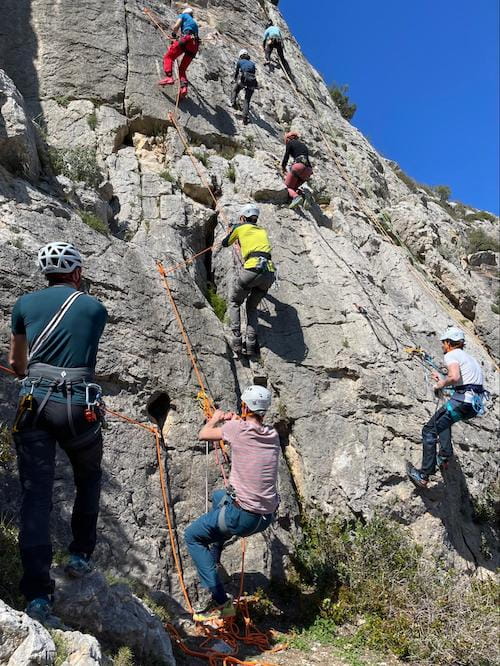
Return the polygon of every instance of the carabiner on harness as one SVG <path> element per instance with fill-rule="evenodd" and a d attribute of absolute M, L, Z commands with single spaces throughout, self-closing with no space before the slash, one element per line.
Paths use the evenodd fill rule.
<path fill-rule="evenodd" d="M 103 414 L 102 403 L 102 389 L 98 384 L 85 382 L 85 396 L 86 408 L 84 413 L 86 421 L 91 422 L 89 423 L 96 422 L 100 417 L 101 419 Z M 91 400 L 91 392 L 94 392 L 94 398 Z"/>

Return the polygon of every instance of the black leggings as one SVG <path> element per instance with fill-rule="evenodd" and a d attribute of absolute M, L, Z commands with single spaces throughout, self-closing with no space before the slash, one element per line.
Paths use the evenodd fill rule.
<path fill-rule="evenodd" d="M 73 539 L 69 547 L 70 552 L 79 553 L 90 556 L 95 548 L 101 481 L 102 439 L 100 422 L 88 423 L 84 415 L 85 406 L 71 405 L 74 426 L 77 436 L 72 435 L 65 404 L 48 400 L 34 427 L 21 426 L 20 431 L 14 434 L 22 495 L 21 500 L 19 543 L 23 568 L 20 590 L 29 601 L 35 598 L 51 595 L 54 588 L 53 582 L 50 578 L 50 569 L 52 561 L 52 549 L 50 535 L 50 518 L 55 468 L 56 442 L 66 452 L 72 466 L 76 491 L 71 523 Z"/>

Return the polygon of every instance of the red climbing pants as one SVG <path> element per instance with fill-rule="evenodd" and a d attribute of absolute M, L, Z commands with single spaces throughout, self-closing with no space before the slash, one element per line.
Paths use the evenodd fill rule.
<path fill-rule="evenodd" d="M 173 42 L 164 56 L 163 62 L 163 66 L 166 76 L 172 75 L 173 64 L 175 60 L 183 54 L 185 54 L 179 65 L 179 77 L 181 82 L 187 83 L 186 70 L 194 58 L 198 51 L 199 45 L 198 40 L 192 35 L 183 35 L 180 39 Z"/>
<path fill-rule="evenodd" d="M 300 195 L 297 191 L 297 189 L 310 178 L 313 172 L 312 168 L 296 161 L 292 166 L 290 170 L 285 177 L 285 184 L 288 190 L 289 196 L 293 199 Z"/>

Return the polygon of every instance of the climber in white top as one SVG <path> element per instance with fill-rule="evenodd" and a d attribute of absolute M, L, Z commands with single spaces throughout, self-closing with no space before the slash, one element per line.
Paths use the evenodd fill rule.
<path fill-rule="evenodd" d="M 411 481 L 419 487 L 423 488 L 427 486 L 430 475 L 434 473 L 437 465 L 441 468 L 446 468 L 446 464 L 453 454 L 451 435 L 451 426 L 458 421 L 471 419 L 482 412 L 482 405 L 485 392 L 483 386 L 483 372 L 478 362 L 464 351 L 465 339 L 464 332 L 455 327 L 449 327 L 440 337 L 444 354 L 444 361 L 447 367 L 447 373 L 445 377 L 441 377 L 437 371 L 431 373 L 435 382 L 434 389 L 436 393 L 447 387 L 453 387 L 453 393 L 451 397 L 433 416 L 423 428 L 422 433 L 423 452 L 421 469 L 411 468 L 408 472 Z M 438 439 L 440 446 L 436 454 L 436 446 Z"/>

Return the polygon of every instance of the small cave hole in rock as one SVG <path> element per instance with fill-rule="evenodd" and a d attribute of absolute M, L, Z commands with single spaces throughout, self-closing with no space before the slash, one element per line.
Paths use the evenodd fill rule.
<path fill-rule="evenodd" d="M 165 392 L 158 391 L 153 394 L 148 401 L 146 409 L 149 416 L 158 426 L 162 431 L 171 406 L 169 395 Z"/>

